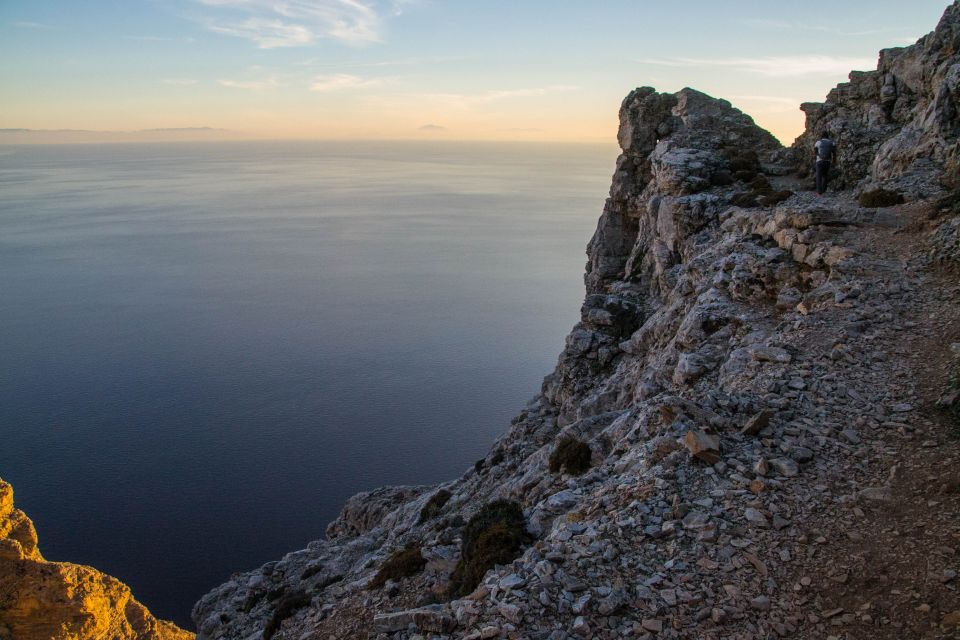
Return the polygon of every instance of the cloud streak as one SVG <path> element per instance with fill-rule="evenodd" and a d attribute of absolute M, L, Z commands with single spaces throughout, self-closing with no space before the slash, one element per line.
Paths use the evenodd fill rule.
<path fill-rule="evenodd" d="M 329 39 L 356 46 L 381 41 L 382 20 L 378 8 L 369 0 L 192 0 L 207 11 L 200 21 L 211 31 L 252 41 L 260 48 L 267 49 L 310 45 L 322 39 Z"/>
<path fill-rule="evenodd" d="M 58 30 L 59 27 L 31 21 L 19 21 L 12 23 L 14 27 L 22 29 L 43 30 Z"/>
<path fill-rule="evenodd" d="M 316 76 L 310 86 L 311 91 L 320 92 L 333 92 L 345 90 L 365 88 L 380 85 L 383 81 L 377 78 L 367 79 L 349 74 L 333 74 Z"/>
<path fill-rule="evenodd" d="M 261 80 L 249 80 L 245 81 L 241 80 L 222 79 L 217 82 L 222 86 L 229 88 L 253 91 L 261 91 L 271 89 L 279 86 L 279 82 L 274 77 Z"/>
<path fill-rule="evenodd" d="M 752 18 L 739 21 L 744 25 L 759 29 L 775 29 L 780 30 L 817 32 L 846 37 L 859 37 L 886 34 L 896 32 L 896 28 L 884 28 L 857 30 L 843 30 L 828 26 L 782 20 L 761 18 Z"/>
<path fill-rule="evenodd" d="M 425 97 L 431 100 L 438 101 L 466 108 L 510 99 L 536 97 L 557 93 L 576 91 L 581 87 L 570 85 L 552 85 L 543 87 L 500 90 L 492 90 L 474 94 L 452 93 L 441 93 L 429 94 Z"/>
<path fill-rule="evenodd" d="M 676 57 L 672 58 L 651 58 L 636 60 L 642 64 L 687 68 L 728 68 L 733 70 L 771 77 L 782 77 L 786 78 L 819 75 L 847 75 L 851 69 L 875 69 L 876 59 L 862 58 L 822 56 L 773 56 L 769 57 L 699 58 Z"/>

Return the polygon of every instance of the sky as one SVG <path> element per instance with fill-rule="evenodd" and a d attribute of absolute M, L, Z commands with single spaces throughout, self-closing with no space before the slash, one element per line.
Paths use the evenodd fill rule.
<path fill-rule="evenodd" d="M 616 133 L 618 105 L 631 88 L 647 85 L 669 92 L 688 86 L 731 101 L 788 144 L 803 130 L 800 102 L 819 101 L 853 69 L 874 69 L 879 49 L 907 45 L 933 29 L 947 4 L 946 0 L 809 0 L 802 4 L 780 0 L 689 0 L 682 2 L 631 0 L 0 0 L 0 129 L 125 131 L 209 127 L 226 131 L 195 133 L 250 138 L 424 139 L 610 142 Z M 152 137 L 177 136 L 184 132 L 153 131 Z"/>

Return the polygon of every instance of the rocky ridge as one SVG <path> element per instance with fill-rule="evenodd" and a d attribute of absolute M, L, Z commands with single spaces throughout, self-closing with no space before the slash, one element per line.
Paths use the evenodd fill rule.
<path fill-rule="evenodd" d="M 877 72 L 855 73 L 820 105 L 807 104 L 808 130 L 788 150 L 731 105 L 690 89 L 667 95 L 646 87 L 629 93 L 620 111 L 619 157 L 608 200 L 587 249 L 586 300 L 553 373 L 484 460 L 459 478 L 441 486 L 387 487 L 353 497 L 323 539 L 252 572 L 236 574 L 197 603 L 193 613 L 200 639 L 419 638 L 951 638 L 960 633 L 957 574 L 960 563 L 960 449 L 957 421 L 960 289 L 954 277 L 960 221 L 953 206 L 960 130 L 960 3 L 952 3 L 935 31 L 911 47 L 883 51 Z M 531 540 L 514 559 L 495 565 L 468 596 L 454 598 L 449 590 L 470 517 L 496 499 L 520 505 Z M 836 132 L 840 149 L 839 191 L 817 199 L 796 176 L 822 126 Z M 580 475 L 550 461 L 559 441 L 588 445 L 591 467 Z M 906 204 L 881 209 L 858 206 L 859 193 L 880 186 L 904 195 Z M 384 576 L 381 568 L 413 549 L 421 554 L 407 575 Z"/>
<path fill-rule="evenodd" d="M 195 636 L 169 622 L 158 620 L 133 597 L 129 587 L 118 580 L 87 566 L 45 560 L 39 550 L 37 534 L 31 520 L 20 510 L 14 508 L 13 490 L 10 484 L 0 480 L 0 640 L 86 640 L 90 639 L 131 640 L 192 640 Z"/>

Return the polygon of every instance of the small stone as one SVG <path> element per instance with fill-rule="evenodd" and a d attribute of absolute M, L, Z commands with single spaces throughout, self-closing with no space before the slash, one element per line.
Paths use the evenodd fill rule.
<path fill-rule="evenodd" d="M 506 576 L 499 581 L 498 585 L 501 589 L 508 590 L 515 590 L 523 588 L 526 584 L 526 580 L 525 580 L 517 574 L 513 573 Z"/>
<path fill-rule="evenodd" d="M 840 435 L 852 445 L 859 445 L 862 441 L 857 432 L 852 429 L 846 429 L 842 431 Z"/>
<path fill-rule="evenodd" d="M 590 634 L 590 628 L 588 623 L 583 616 L 577 616 L 574 621 L 572 628 L 573 633 L 574 633 L 581 637 L 588 637 Z"/>
<path fill-rule="evenodd" d="M 741 434 L 753 436 L 757 435 L 760 431 L 768 426 L 770 421 L 777 413 L 771 409 L 766 409 L 749 418 L 741 430 Z"/>
<path fill-rule="evenodd" d="M 947 614 L 942 617 L 941 621 L 941 625 L 945 627 L 949 627 L 960 626 L 960 609 L 955 611 Z"/>
<path fill-rule="evenodd" d="M 751 348 L 750 352 L 754 360 L 764 362 L 770 362 L 786 364 L 791 362 L 792 356 L 784 348 L 765 346 L 759 346 Z"/>
<path fill-rule="evenodd" d="M 691 455 L 709 464 L 714 464 L 720 460 L 720 440 L 718 436 L 709 434 L 703 431 L 693 430 L 688 432 L 684 438 L 684 444 Z"/>
<path fill-rule="evenodd" d="M 770 599 L 766 596 L 761 595 L 751 599 L 750 602 L 751 607 L 757 610 L 763 611 L 767 611 L 771 609 L 771 603 Z"/>
<path fill-rule="evenodd" d="M 522 611 L 518 605 L 501 603 L 498 607 L 499 613 L 512 623 L 519 624 L 522 619 Z"/>
<path fill-rule="evenodd" d="M 747 521 L 759 527 L 765 528 L 769 527 L 769 522 L 765 515 L 755 508 L 747 508 L 744 512 L 744 516 Z"/>
<path fill-rule="evenodd" d="M 893 499 L 891 490 L 886 487 L 868 487 L 858 492 L 858 499 L 864 502 L 871 503 L 887 503 L 892 502 Z"/>
<path fill-rule="evenodd" d="M 786 477 L 793 477 L 799 474 L 799 466 L 797 462 L 789 458 L 776 458 L 771 460 L 770 459 L 770 464 L 777 472 L 779 474 Z"/>
<path fill-rule="evenodd" d="M 753 469 L 756 474 L 762 476 L 766 476 L 769 472 L 769 464 L 765 458 L 761 457 L 755 462 Z"/>
<path fill-rule="evenodd" d="M 641 623 L 641 627 L 645 630 L 654 633 L 661 633 L 663 629 L 663 624 L 661 620 L 657 619 L 644 619 Z"/>

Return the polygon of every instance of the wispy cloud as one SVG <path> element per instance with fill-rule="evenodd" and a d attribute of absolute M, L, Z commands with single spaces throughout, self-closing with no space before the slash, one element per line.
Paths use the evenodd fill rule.
<path fill-rule="evenodd" d="M 310 86 L 310 90 L 318 92 L 332 92 L 350 89 L 357 89 L 370 87 L 379 85 L 383 83 L 383 79 L 375 78 L 363 78 L 355 75 L 338 73 L 339 74 L 321 75 L 315 77 Z"/>
<path fill-rule="evenodd" d="M 218 33 L 247 39 L 264 49 L 310 45 L 320 39 L 328 38 L 352 45 L 359 45 L 380 41 L 382 22 L 379 8 L 369 0 L 192 0 L 206 8 L 207 13 L 200 20 L 209 29 Z"/>
<path fill-rule="evenodd" d="M 839 57 L 814 55 L 810 56 L 737 57 L 733 58 L 692 58 L 684 57 L 639 59 L 638 63 L 674 67 L 728 68 L 770 77 L 793 77 L 815 75 L 846 75 L 851 69 L 872 69 L 876 67 L 876 60 L 867 58 Z"/>
<path fill-rule="evenodd" d="M 467 107 L 509 99 L 535 97 L 564 92 L 577 91 L 580 87 L 569 85 L 552 85 L 543 87 L 500 90 L 491 90 L 474 94 L 454 93 L 436 93 L 425 96 L 429 99 L 463 107 Z"/>
<path fill-rule="evenodd" d="M 341 68 L 370 68 L 424 65 L 460 61 L 464 60 L 464 56 L 427 56 L 425 57 L 413 57 L 382 60 L 346 62 L 340 61 L 333 61 L 320 58 L 311 58 L 292 63 L 297 66 L 312 67 L 324 67 L 335 66 Z"/>
<path fill-rule="evenodd" d="M 447 131 L 448 128 L 440 125 L 432 124 L 426 124 L 417 128 L 418 131 L 429 132 L 438 132 Z"/>
<path fill-rule="evenodd" d="M 19 21 L 12 23 L 14 27 L 22 29 L 45 30 L 58 30 L 59 27 L 31 21 Z"/>
<path fill-rule="evenodd" d="M 182 42 L 189 43 L 194 42 L 194 39 L 190 37 L 175 38 L 149 35 L 125 35 L 121 38 L 128 41 L 145 42 Z"/>
<path fill-rule="evenodd" d="M 217 82 L 222 86 L 237 89 L 253 91 L 261 91 L 271 89 L 280 86 L 279 80 L 273 78 L 258 80 L 242 80 L 222 79 Z"/>
<path fill-rule="evenodd" d="M 750 27 L 767 30 L 772 29 L 780 30 L 817 32 L 846 37 L 859 37 L 884 34 L 895 32 L 897 28 L 881 28 L 858 30 L 846 30 L 826 25 L 820 25 L 795 21 L 761 18 L 748 18 L 740 21 L 740 23 Z"/>

